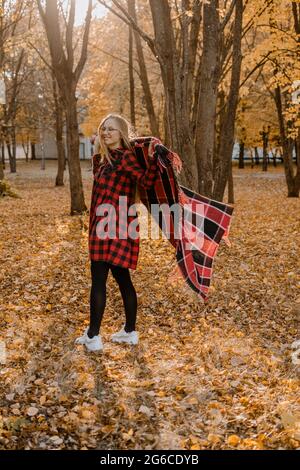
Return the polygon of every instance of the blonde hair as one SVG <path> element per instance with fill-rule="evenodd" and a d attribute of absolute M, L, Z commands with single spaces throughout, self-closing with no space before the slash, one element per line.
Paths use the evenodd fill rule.
<path fill-rule="evenodd" d="M 137 135 L 132 125 L 129 120 L 122 116 L 116 113 L 110 113 L 102 119 L 98 127 L 97 136 L 95 140 L 95 153 L 100 153 L 100 163 L 108 161 L 111 165 L 112 163 L 108 148 L 101 138 L 101 128 L 105 122 L 109 119 L 113 119 L 115 123 L 115 127 L 119 130 L 121 137 L 121 143 L 124 148 L 134 151 L 134 149 L 129 140 L 136 138 Z M 140 196 L 139 191 L 136 184 L 135 195 L 135 203 L 140 202 Z"/>
<path fill-rule="evenodd" d="M 105 122 L 109 119 L 113 119 L 116 124 L 116 129 L 119 130 L 121 137 L 121 142 L 125 149 L 134 150 L 129 140 L 137 137 L 136 133 L 133 127 L 129 121 L 124 117 L 120 115 L 115 113 L 111 113 L 104 117 L 100 123 L 98 127 L 97 146 L 97 152 L 94 153 L 99 153 L 101 157 L 100 160 L 101 163 L 107 161 L 112 164 L 108 148 L 107 147 L 101 138 L 101 128 Z"/>

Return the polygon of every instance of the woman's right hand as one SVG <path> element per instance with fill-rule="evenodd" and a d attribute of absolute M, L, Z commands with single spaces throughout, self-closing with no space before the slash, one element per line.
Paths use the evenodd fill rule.
<path fill-rule="evenodd" d="M 152 139 L 151 140 L 148 149 L 148 155 L 150 159 L 154 159 L 155 150 L 155 146 L 159 144 L 159 140 L 154 138 Z"/>

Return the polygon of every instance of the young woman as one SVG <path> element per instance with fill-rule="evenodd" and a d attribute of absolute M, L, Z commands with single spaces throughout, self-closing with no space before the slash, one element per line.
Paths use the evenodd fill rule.
<path fill-rule="evenodd" d="M 130 237 L 129 223 L 136 219 L 131 215 L 120 213 L 120 197 L 127 197 L 127 209 L 135 203 L 136 183 L 148 189 L 154 184 L 158 173 L 157 157 L 153 150 L 156 141 L 152 139 L 149 148 L 150 163 L 148 169 L 142 170 L 130 145 L 130 124 L 125 118 L 117 114 L 109 114 L 100 123 L 98 131 L 98 149 L 93 158 L 93 168 L 94 180 L 90 212 L 89 235 L 89 255 L 91 263 L 91 271 L 92 283 L 90 295 L 90 324 L 81 337 L 77 338 L 76 344 L 84 344 L 89 351 L 99 351 L 103 349 L 103 344 L 99 333 L 106 302 L 106 282 L 110 269 L 120 289 L 125 310 L 126 322 L 123 328 L 112 336 L 112 341 L 133 344 L 138 344 L 138 334 L 136 330 L 137 302 L 137 295 L 131 280 L 129 269 L 136 269 L 139 250 L 139 239 L 136 233 Z M 105 237 L 102 224 L 104 213 L 106 221 L 111 222 L 111 226 L 117 228 L 112 236 Z M 108 208 L 108 218 L 105 212 L 100 208 Z"/>

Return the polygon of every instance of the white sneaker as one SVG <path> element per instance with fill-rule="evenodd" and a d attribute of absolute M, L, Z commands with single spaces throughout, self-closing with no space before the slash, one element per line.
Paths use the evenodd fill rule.
<path fill-rule="evenodd" d="M 112 335 L 111 338 L 112 342 L 125 343 L 131 344 L 135 345 L 138 344 L 138 333 L 135 331 L 133 331 L 129 333 L 125 331 L 124 326 L 120 331 Z"/>
<path fill-rule="evenodd" d="M 102 351 L 103 349 L 103 345 L 102 340 L 100 335 L 98 335 L 91 338 L 87 337 L 85 341 L 85 345 L 88 351 Z"/>
<path fill-rule="evenodd" d="M 85 344 L 86 338 L 87 338 L 87 334 L 89 327 L 87 327 L 86 330 L 85 330 L 83 335 L 79 337 L 75 340 L 75 344 L 83 344 L 81 345 Z"/>
<path fill-rule="evenodd" d="M 88 334 L 89 327 L 87 327 L 83 335 L 75 340 L 75 344 L 78 344 L 85 345 L 88 350 L 91 351 L 98 351 L 103 350 L 103 345 L 102 340 L 100 335 L 94 336 L 93 338 L 89 338 L 87 332 Z"/>
<path fill-rule="evenodd" d="M 123 326 L 123 328 L 118 332 L 112 335 L 111 337 L 112 341 L 114 338 L 117 338 L 124 335 L 125 331 L 125 326 Z"/>

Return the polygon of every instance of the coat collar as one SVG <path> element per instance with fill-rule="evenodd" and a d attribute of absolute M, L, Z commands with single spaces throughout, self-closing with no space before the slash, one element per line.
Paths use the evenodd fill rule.
<path fill-rule="evenodd" d="M 111 155 L 115 155 L 116 156 L 122 153 L 126 150 L 124 147 L 121 146 L 113 149 L 108 148 L 108 150 Z"/>

